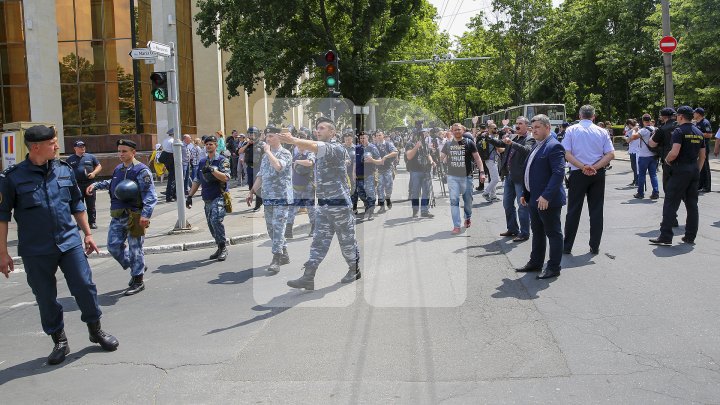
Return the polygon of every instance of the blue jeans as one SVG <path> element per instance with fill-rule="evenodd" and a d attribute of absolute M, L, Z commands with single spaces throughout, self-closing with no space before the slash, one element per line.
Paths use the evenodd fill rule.
<path fill-rule="evenodd" d="M 646 171 L 649 171 L 652 188 L 654 194 L 659 194 L 659 188 L 657 174 L 658 160 L 654 157 L 638 157 L 638 176 L 637 178 L 638 194 L 644 197 L 644 192 L 646 180 Z"/>
<path fill-rule="evenodd" d="M 469 189 L 472 190 L 472 177 L 468 176 L 456 176 L 448 175 L 447 180 L 453 226 L 459 228 L 461 223 L 459 204 L 460 198 L 461 196 L 463 199 L 464 216 L 466 220 L 471 218 L 472 212 L 472 194 L 465 192 Z"/>
<path fill-rule="evenodd" d="M 429 197 L 431 185 L 431 171 L 424 172 L 412 171 L 410 173 L 410 196 L 413 213 L 416 213 L 420 209 L 421 213 L 429 213 Z"/>
<path fill-rule="evenodd" d="M 507 230 L 511 232 L 518 233 L 522 236 L 529 236 L 529 231 L 530 221 L 528 209 L 520 204 L 520 199 L 523 193 L 523 185 L 519 183 L 514 183 L 508 175 L 505 180 L 503 195 L 503 205 L 506 217 Z M 517 212 L 514 204 L 517 200 Z M 518 217 L 520 226 L 518 228 Z"/>

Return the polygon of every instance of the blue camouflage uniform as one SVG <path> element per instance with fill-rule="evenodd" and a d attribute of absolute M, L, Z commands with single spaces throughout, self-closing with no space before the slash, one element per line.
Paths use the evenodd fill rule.
<path fill-rule="evenodd" d="M 382 166 L 378 166 L 378 186 L 377 191 L 379 202 L 382 206 L 383 200 L 391 198 L 393 189 L 393 168 L 395 159 L 387 159 Z M 392 142 L 384 141 L 377 146 L 381 158 L 394 152 L 399 152 Z"/>
<path fill-rule="evenodd" d="M 133 277 L 144 274 L 145 266 L 143 248 L 144 236 L 132 236 L 128 228 L 132 226 L 130 218 L 138 215 L 145 218 L 150 218 L 157 202 L 157 198 L 150 170 L 147 166 L 133 158 L 132 164 L 127 168 L 121 163 L 115 169 L 111 179 L 93 183 L 96 190 L 109 189 L 111 198 L 111 220 L 108 232 L 108 250 L 115 260 L 125 269 L 130 269 Z M 117 183 L 129 178 L 137 183 L 140 191 L 142 203 L 140 207 L 121 201 L 114 196 Z"/>
<path fill-rule="evenodd" d="M 282 147 L 271 152 L 278 159 L 283 169 L 278 172 L 270 163 L 269 157 L 263 154 L 258 173 L 262 181 L 261 194 L 265 208 L 265 218 L 267 231 L 272 241 L 272 254 L 281 254 L 286 246 L 285 232 L 289 207 L 293 200 L 292 172 L 292 154 L 286 149 Z"/>
<path fill-rule="evenodd" d="M 200 173 L 193 182 L 199 183 L 201 187 L 201 196 L 205 204 L 204 211 L 210 232 L 218 246 L 225 246 L 226 242 L 226 235 L 223 221 L 226 214 L 225 206 L 223 196 L 223 192 L 227 190 L 227 184 L 219 181 L 213 181 L 209 182 L 205 180 L 205 176 Z M 200 160 L 199 165 L 200 170 L 207 166 L 214 166 L 221 172 L 227 175 L 230 175 L 230 161 L 226 157 L 216 152 L 213 159 L 207 157 Z"/>
<path fill-rule="evenodd" d="M 64 329 L 62 305 L 57 301 L 56 271 L 59 266 L 82 314 L 80 319 L 87 323 L 100 321 L 101 313 L 97 299 L 97 292 L 73 215 L 86 210 L 71 165 L 56 159 L 49 161 L 47 165 L 37 166 L 27 159 L 5 170 L 0 176 L 0 222 L 10 222 L 13 211 L 18 230 L 18 254 L 22 257 L 27 279 L 38 304 L 43 331 L 50 335 Z"/>
<path fill-rule="evenodd" d="M 297 165 L 293 165 L 292 179 L 293 191 L 293 203 L 289 210 L 287 220 L 287 224 L 292 225 L 298 210 L 302 207 L 307 207 L 310 224 L 314 223 L 315 211 L 315 187 L 313 181 L 313 176 L 314 166 L 304 168 L 310 172 L 304 173 L 298 171 Z M 300 152 L 296 147 L 293 154 L 293 162 L 300 160 L 310 160 L 314 163 L 316 159 L 314 153 L 309 151 Z"/>
<path fill-rule="evenodd" d="M 318 142 L 318 150 L 316 155 L 315 176 L 316 191 L 318 202 L 315 219 L 315 230 L 308 260 L 305 264 L 305 268 L 316 269 L 328 253 L 333 237 L 337 233 L 342 255 L 351 268 L 357 268 L 359 261 L 359 251 L 355 231 L 355 218 L 350 207 L 351 205 L 349 178 L 346 168 L 347 152 L 343 145 L 333 140 L 329 142 Z"/>
<path fill-rule="evenodd" d="M 353 200 L 356 205 L 357 197 L 364 202 L 366 211 L 371 211 L 374 209 L 377 196 L 376 191 L 375 176 L 377 165 L 370 163 L 364 163 L 365 156 L 370 156 L 374 159 L 380 159 L 380 153 L 374 144 L 370 143 L 365 147 L 360 144 L 356 146 L 355 158 L 356 180 L 356 185 L 355 194 L 353 194 Z"/>

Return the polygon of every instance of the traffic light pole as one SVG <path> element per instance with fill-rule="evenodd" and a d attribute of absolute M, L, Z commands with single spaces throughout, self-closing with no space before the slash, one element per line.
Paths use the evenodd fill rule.
<path fill-rule="evenodd" d="M 186 230 L 190 228 L 189 224 L 186 220 L 184 176 L 182 162 L 182 144 L 181 140 L 183 135 L 181 130 L 180 111 L 179 105 L 180 101 L 179 80 L 177 54 L 175 44 L 171 42 L 170 45 L 172 52 L 170 58 L 172 61 L 172 69 L 168 72 L 172 72 L 171 91 L 172 98 L 169 103 L 172 107 L 172 114 L 175 125 L 173 148 L 174 165 L 175 171 L 176 195 L 178 215 L 178 219 L 174 230 Z"/>
<path fill-rule="evenodd" d="M 674 89 L 672 63 L 672 53 L 663 53 L 663 62 L 665 81 L 665 95 L 666 107 L 674 108 Z M 663 36 L 671 36 L 669 4 L 669 0 L 662 0 L 662 24 Z"/>

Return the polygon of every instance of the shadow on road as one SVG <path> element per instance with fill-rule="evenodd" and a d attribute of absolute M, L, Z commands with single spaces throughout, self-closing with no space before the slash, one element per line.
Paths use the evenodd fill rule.
<path fill-rule="evenodd" d="M 493 293 L 491 296 L 498 299 L 505 298 L 513 298 L 521 300 L 528 300 L 540 298 L 537 293 L 548 288 L 557 278 L 538 280 L 535 278 L 538 273 L 525 273 L 521 278 L 512 280 L 507 278 L 502 280 L 502 284 L 496 288 L 497 292 Z"/>
<path fill-rule="evenodd" d="M 8 382 L 18 379 L 48 373 L 59 369 L 66 366 L 70 365 L 81 358 L 88 353 L 99 352 L 104 351 L 98 345 L 88 346 L 77 352 L 69 354 L 64 362 L 58 365 L 50 365 L 46 364 L 47 358 L 43 357 L 38 358 L 21 363 L 0 371 L 0 387 Z M 48 345 L 48 352 L 52 350 L 52 346 Z M 48 339 L 49 344 L 53 342 Z"/>
<path fill-rule="evenodd" d="M 652 253 L 657 257 L 672 257 L 690 253 L 694 250 L 694 246 L 689 244 L 683 244 L 674 246 L 657 246 L 653 249 Z"/>
<path fill-rule="evenodd" d="M 171 274 L 184 271 L 188 271 L 203 267 L 216 262 L 216 260 L 206 259 L 198 260 L 174 264 L 162 265 L 152 272 L 153 273 Z"/>
<path fill-rule="evenodd" d="M 440 231 L 435 233 L 435 234 L 423 236 L 418 236 L 405 242 L 398 243 L 396 246 L 404 246 L 412 244 L 416 242 L 426 242 L 430 243 L 435 241 L 447 239 L 457 238 L 460 236 L 452 235 L 451 232 L 448 230 L 444 231 Z"/>
<path fill-rule="evenodd" d="M 591 258 L 595 256 L 589 252 L 588 253 L 581 255 L 576 256 L 564 255 L 561 264 L 563 269 L 578 268 L 591 265 L 596 264 Z"/>

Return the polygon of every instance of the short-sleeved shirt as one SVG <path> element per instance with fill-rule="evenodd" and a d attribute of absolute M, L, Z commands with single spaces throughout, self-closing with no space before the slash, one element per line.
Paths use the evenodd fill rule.
<path fill-rule="evenodd" d="M 88 183 L 92 181 L 86 176 L 93 171 L 100 163 L 94 155 L 85 152 L 81 157 L 76 154 L 74 154 L 68 157 L 65 161 L 72 167 L 76 179 L 78 183 Z"/>
<path fill-rule="evenodd" d="M 35 256 L 53 254 L 59 251 L 65 252 L 83 243 L 72 215 L 85 210 L 85 206 L 82 202 L 82 196 L 73 173 L 73 169 L 66 163 L 59 160 L 50 160 L 47 165 L 37 166 L 27 159 L 0 174 L 0 222 L 9 222 L 13 213 L 18 229 L 18 255 L 23 256 Z"/>
<path fill-rule="evenodd" d="M 594 164 L 600 160 L 607 153 L 614 152 L 614 148 L 608 132 L 604 129 L 594 124 L 589 120 L 581 120 L 579 123 L 571 126 L 566 130 L 566 135 L 562 142 L 564 148 L 583 164 L 590 165 Z M 582 169 L 570 164 L 571 170 L 577 170 Z"/>
<path fill-rule="evenodd" d="M 345 146 L 334 140 L 327 142 L 317 141 L 318 149 L 316 154 L 315 177 L 316 193 L 319 206 L 349 206 L 351 203 L 349 181 L 346 165 L 349 158 Z"/>
<path fill-rule="evenodd" d="M 454 139 L 450 142 L 446 142 L 442 150 L 442 153 L 447 156 L 448 169 L 447 174 L 451 176 L 468 176 L 472 175 L 473 167 L 473 154 L 478 152 L 474 141 L 463 137 L 459 142 Z"/>
<path fill-rule="evenodd" d="M 356 174 L 357 178 L 365 178 L 374 176 L 378 166 L 373 163 L 366 163 L 365 159 L 368 155 L 374 159 L 380 159 L 381 157 L 379 150 L 374 144 L 370 143 L 366 146 L 359 145 L 356 149 Z"/>
<path fill-rule="evenodd" d="M 642 128 L 639 132 L 641 139 L 636 140 L 641 143 L 640 144 L 636 153 L 638 157 L 654 157 L 656 154 L 650 151 L 648 146 L 651 138 L 656 131 L 655 127 L 649 126 Z"/>
<path fill-rule="evenodd" d="M 202 173 L 198 173 L 197 177 L 194 181 L 199 183 L 201 187 L 201 196 L 204 201 L 211 201 L 221 196 L 224 191 L 227 191 L 227 182 L 215 181 L 208 182 Z M 218 153 L 216 153 L 212 160 L 208 157 L 204 158 L 199 161 L 199 170 L 207 166 L 215 166 L 221 172 L 228 175 L 230 174 L 230 162 L 226 157 Z"/>
<path fill-rule="evenodd" d="M 411 172 L 422 172 L 429 171 L 431 166 L 429 158 L 429 150 L 426 144 L 423 143 L 421 147 L 417 151 L 415 155 L 412 159 L 406 159 L 407 170 Z M 405 147 L 406 153 L 414 148 L 419 141 L 415 139 L 408 141 Z"/>
<path fill-rule="evenodd" d="M 680 152 L 673 164 L 696 164 L 698 159 L 700 150 L 705 148 L 704 136 L 700 129 L 688 122 L 677 127 L 672 133 L 672 144 L 681 144 Z"/>
<path fill-rule="evenodd" d="M 269 157 L 264 153 L 257 176 L 262 178 L 261 194 L 264 204 L 269 206 L 278 205 L 288 205 L 293 201 L 292 180 L 291 174 L 292 162 L 292 155 L 287 149 L 280 147 L 276 150 L 271 152 L 279 161 L 282 168 L 279 172 L 271 165 Z"/>
<path fill-rule="evenodd" d="M 398 151 L 394 144 L 388 141 L 384 141 L 377 145 L 376 145 L 380 155 L 380 158 L 383 158 L 385 156 Z M 394 159 L 386 159 L 383 165 L 378 166 L 380 171 L 385 172 L 392 169 Z"/>

